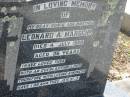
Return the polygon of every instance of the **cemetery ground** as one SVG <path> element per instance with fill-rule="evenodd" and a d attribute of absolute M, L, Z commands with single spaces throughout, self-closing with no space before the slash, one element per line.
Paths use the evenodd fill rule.
<path fill-rule="evenodd" d="M 118 39 L 117 42 L 113 56 L 113 59 L 111 68 L 109 73 L 108 80 L 113 81 L 122 80 L 128 78 L 130 78 L 130 36 L 123 33 L 119 33 Z"/>
<path fill-rule="evenodd" d="M 123 33 L 120 33 L 118 37 L 117 44 L 113 55 L 113 59 L 111 68 L 109 72 L 108 79 L 110 82 L 111 80 L 113 84 L 118 88 L 124 91 L 130 96 L 130 35 L 127 35 Z"/>

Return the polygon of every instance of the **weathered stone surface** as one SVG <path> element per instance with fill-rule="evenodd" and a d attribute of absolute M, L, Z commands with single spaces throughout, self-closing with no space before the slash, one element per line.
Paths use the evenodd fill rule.
<path fill-rule="evenodd" d="M 3 34 L 4 22 L 3 24 L 2 19 L 0 19 L 0 79 L 1 81 L 4 77 L 4 59 L 5 55 L 4 54 L 4 49 L 3 51 L 4 48 L 2 34 Z"/>
<path fill-rule="evenodd" d="M 120 20 L 124 10 L 125 2 L 124 0 L 83 0 L 85 1 L 69 0 L 56 1 L 48 0 L 43 1 L 41 0 L 37 0 L 37 3 L 35 0 L 30 3 L 24 4 L 16 10 L 21 17 L 22 15 L 24 19 L 22 31 L 21 35 L 21 28 L 8 29 L 9 32 L 7 38 L 8 42 L 7 43 L 5 71 L 6 71 L 5 76 L 8 85 L 10 85 L 10 89 L 13 93 L 13 97 L 17 96 L 22 97 L 85 97 L 97 97 L 103 94 L 104 89 L 106 81 L 106 78 L 112 58 L 112 54 L 117 35 L 120 28 Z M 11 25 L 12 24 L 21 27 L 21 23 L 12 21 Z"/>
<path fill-rule="evenodd" d="M 17 18 L 9 21 L 10 23 L 9 28 L 7 28 L 11 30 L 8 30 L 7 41 L 8 39 L 6 50 L 6 54 L 5 69 L 5 80 L 7 80 L 7 84 L 11 87 L 9 88 L 12 89 L 14 84 L 15 75 L 17 59 L 19 50 L 20 38 L 22 30 L 23 22 L 23 18 Z"/>

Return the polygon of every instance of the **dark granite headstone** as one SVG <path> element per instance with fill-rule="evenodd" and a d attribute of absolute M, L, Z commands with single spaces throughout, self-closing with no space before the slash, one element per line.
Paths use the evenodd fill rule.
<path fill-rule="evenodd" d="M 19 17 L 18 18 L 14 18 L 10 19 L 9 23 L 10 23 L 8 30 L 7 41 L 6 54 L 5 69 L 5 80 L 7 80 L 7 83 L 10 87 L 11 90 L 14 84 L 14 82 L 16 67 L 17 60 L 19 49 L 20 39 L 22 30 L 23 22 L 23 18 Z"/>
<path fill-rule="evenodd" d="M 17 9 L 18 15 L 24 17 L 14 20 L 10 21 L 10 25 L 8 29 L 6 52 L 5 73 L 5 79 L 10 87 L 11 95 L 14 97 L 97 97 L 102 96 L 105 87 L 106 79 L 108 72 L 112 59 L 112 54 L 117 36 L 118 32 L 120 28 L 120 20 L 123 14 L 124 9 L 126 0 L 63 0 L 32 0 L 32 2 L 22 4 L 22 6 Z M 15 24 L 16 28 L 12 28 Z"/>

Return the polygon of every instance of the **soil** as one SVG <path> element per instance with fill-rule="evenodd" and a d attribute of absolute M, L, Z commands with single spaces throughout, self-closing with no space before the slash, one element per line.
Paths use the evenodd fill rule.
<path fill-rule="evenodd" d="M 111 68 L 109 72 L 108 79 L 108 80 L 112 81 L 121 80 L 126 78 L 130 78 L 130 37 L 125 34 L 121 33 L 120 33 L 118 37 L 117 44 L 113 55 L 113 59 Z"/>

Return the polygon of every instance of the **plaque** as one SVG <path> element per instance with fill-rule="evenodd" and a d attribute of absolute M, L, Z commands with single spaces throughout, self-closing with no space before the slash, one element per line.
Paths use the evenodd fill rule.
<path fill-rule="evenodd" d="M 34 0 L 23 4 L 17 8 L 17 14 L 16 18 L 10 19 L 9 22 L 6 47 L 5 69 L 4 80 L 5 80 L 11 95 L 14 97 L 98 97 L 103 96 L 103 92 L 105 87 L 108 71 L 112 61 L 112 55 L 118 32 L 120 28 L 121 20 L 124 10 L 126 0 L 63 0 Z"/>

